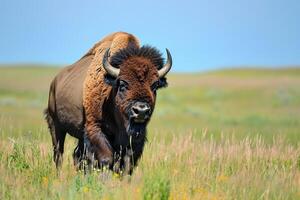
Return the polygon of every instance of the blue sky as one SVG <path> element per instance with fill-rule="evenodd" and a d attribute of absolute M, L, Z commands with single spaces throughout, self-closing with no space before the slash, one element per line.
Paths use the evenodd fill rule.
<path fill-rule="evenodd" d="M 300 65 L 300 1 L 296 0 L 222 0 L 201 1 L 193 0 L 153 0 L 149 1 L 135 0 L 87 0 L 83 1 L 71 0 L 1 0 L 0 5 L 0 63 L 34 63 L 67 64 L 73 63 L 78 59 L 97 41 L 107 34 L 117 31 L 124 31 L 132 33 L 139 37 L 142 43 L 153 45 L 163 51 L 166 47 L 170 49 L 174 60 L 174 71 L 201 71 L 224 67 L 253 66 L 265 66 Z"/>

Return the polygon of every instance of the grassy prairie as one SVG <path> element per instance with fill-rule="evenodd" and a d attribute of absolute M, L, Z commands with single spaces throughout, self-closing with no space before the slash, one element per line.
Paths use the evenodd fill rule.
<path fill-rule="evenodd" d="M 0 199 L 158 199 L 300 199 L 300 68 L 278 69 L 238 69 L 222 70 L 199 74 L 172 74 L 168 75 L 169 87 L 158 92 L 157 106 L 149 127 L 148 136 L 149 140 L 139 165 L 132 177 L 121 178 L 116 174 L 96 171 L 89 175 L 84 176 L 81 172 L 76 172 L 73 166 L 72 153 L 76 141 L 68 136 L 66 140 L 63 169 L 60 175 L 56 174 L 52 157 L 51 139 L 41 112 L 46 106 L 49 83 L 60 68 L 11 66 L 0 68 Z"/>

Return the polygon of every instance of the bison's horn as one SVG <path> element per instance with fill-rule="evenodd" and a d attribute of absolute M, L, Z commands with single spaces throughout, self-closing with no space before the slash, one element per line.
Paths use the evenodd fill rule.
<path fill-rule="evenodd" d="M 110 49 L 108 48 L 105 53 L 103 57 L 102 63 L 105 70 L 108 74 L 116 78 L 119 75 L 120 69 L 114 67 L 109 63 L 108 59 L 109 55 L 109 51 Z"/>
<path fill-rule="evenodd" d="M 167 55 L 167 61 L 166 63 L 158 72 L 160 78 L 165 76 L 170 70 L 172 66 L 172 57 L 168 49 L 166 49 Z"/>

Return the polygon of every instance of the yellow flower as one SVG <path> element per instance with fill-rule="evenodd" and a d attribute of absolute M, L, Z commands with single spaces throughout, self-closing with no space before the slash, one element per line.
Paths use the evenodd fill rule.
<path fill-rule="evenodd" d="M 114 179 L 115 178 L 120 178 L 120 174 L 115 172 L 113 174 Z"/>
<path fill-rule="evenodd" d="M 136 193 L 139 193 L 140 192 L 140 188 L 138 186 L 136 189 Z"/>
<path fill-rule="evenodd" d="M 105 196 L 101 199 L 104 200 L 108 200 L 110 198 L 107 196 Z"/>
<path fill-rule="evenodd" d="M 86 186 L 83 187 L 83 192 L 85 193 L 89 192 L 89 188 Z"/>
<path fill-rule="evenodd" d="M 203 188 L 199 187 L 198 187 L 196 188 L 195 188 L 194 192 L 195 190 L 195 192 L 200 194 L 204 196 L 206 196 L 208 192 Z"/>
<path fill-rule="evenodd" d="M 229 177 L 224 175 L 221 175 L 217 177 L 217 182 L 226 182 L 227 181 Z"/>
<path fill-rule="evenodd" d="M 42 177 L 42 183 L 43 187 L 48 187 L 48 183 L 49 183 L 48 177 Z"/>

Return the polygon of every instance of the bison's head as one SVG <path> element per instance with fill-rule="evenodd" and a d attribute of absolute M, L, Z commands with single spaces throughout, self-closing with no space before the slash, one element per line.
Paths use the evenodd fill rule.
<path fill-rule="evenodd" d="M 107 73 L 105 78 L 107 83 L 113 86 L 113 91 L 115 110 L 115 117 L 119 123 L 119 126 L 123 126 L 124 129 L 128 134 L 137 136 L 145 134 L 146 126 L 149 121 L 154 109 L 156 98 L 156 93 L 157 89 L 168 86 L 165 76 L 171 68 L 172 64 L 172 57 L 167 49 L 167 61 L 164 65 L 164 60 L 160 52 L 152 47 L 144 46 L 142 47 L 131 47 L 121 50 L 112 56 L 109 62 L 109 48 L 106 52 L 103 58 L 103 66 Z"/>

